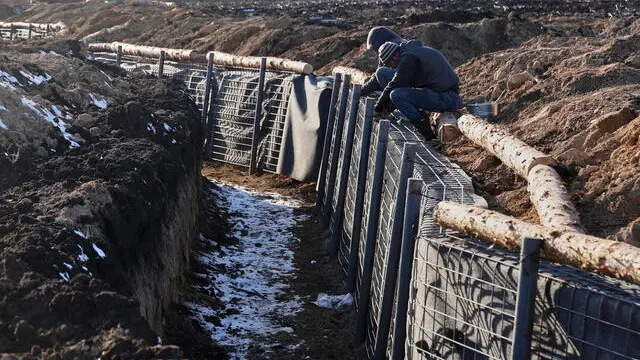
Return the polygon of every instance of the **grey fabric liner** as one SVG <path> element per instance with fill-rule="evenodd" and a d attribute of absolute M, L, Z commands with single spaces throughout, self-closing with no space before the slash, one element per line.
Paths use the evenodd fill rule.
<path fill-rule="evenodd" d="M 292 88 L 284 128 L 283 136 L 277 168 L 277 173 L 302 181 L 316 181 L 319 169 L 331 95 L 331 89 L 317 87 L 316 76 L 300 76 L 292 80 Z"/>

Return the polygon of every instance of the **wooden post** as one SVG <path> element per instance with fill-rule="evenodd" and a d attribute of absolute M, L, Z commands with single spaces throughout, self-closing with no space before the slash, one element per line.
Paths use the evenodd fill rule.
<path fill-rule="evenodd" d="M 13 39 L 14 29 L 14 25 L 12 24 L 14 23 L 10 24 L 10 33 L 9 40 L 12 41 Z"/>
<path fill-rule="evenodd" d="M 116 59 L 116 66 L 120 67 L 121 65 L 123 55 L 122 46 L 119 45 L 117 48 Z"/>
<path fill-rule="evenodd" d="M 47 24 L 46 27 L 45 37 L 48 37 L 50 33 L 50 24 Z"/>
<path fill-rule="evenodd" d="M 250 159 L 249 174 L 255 174 L 257 166 L 256 161 L 258 146 L 261 116 L 262 114 L 262 105 L 264 93 L 264 86 L 266 71 L 266 58 L 262 58 L 260 67 L 259 82 L 258 81 L 257 95 L 255 113 L 253 128 L 252 141 Z"/>
<path fill-rule="evenodd" d="M 160 53 L 159 59 L 158 70 L 158 77 L 163 77 L 164 75 L 164 68 L 165 56 L 165 52 L 163 49 Z"/>
<path fill-rule="evenodd" d="M 31 24 L 29 24 L 28 33 L 28 39 L 31 39 L 32 37 L 32 28 L 33 28 Z"/>

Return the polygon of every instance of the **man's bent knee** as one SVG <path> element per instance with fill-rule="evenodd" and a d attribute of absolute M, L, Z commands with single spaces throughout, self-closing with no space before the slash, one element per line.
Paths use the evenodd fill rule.
<path fill-rule="evenodd" d="M 402 101 L 407 101 L 408 95 L 407 97 L 408 93 L 407 89 L 403 88 L 399 88 L 392 90 L 390 94 L 390 98 L 393 104 L 397 107 L 399 103 L 404 102 Z"/>

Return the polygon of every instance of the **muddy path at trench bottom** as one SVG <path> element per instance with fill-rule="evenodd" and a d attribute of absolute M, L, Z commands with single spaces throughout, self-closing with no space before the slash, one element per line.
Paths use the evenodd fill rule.
<path fill-rule="evenodd" d="M 206 178 L 205 195 L 209 204 L 207 213 L 221 233 L 209 227 L 199 238 L 197 248 L 194 290 L 217 299 L 214 303 L 195 300 L 187 303 L 198 323 L 206 329 L 214 340 L 228 349 L 230 359 L 364 359 L 364 350 L 353 345 L 355 314 L 352 307 L 343 311 L 321 308 L 314 304 L 319 293 L 338 295 L 344 293 L 342 273 L 336 259 L 328 254 L 326 243 L 329 234 L 321 225 L 313 207 L 313 185 L 298 182 L 272 174 L 247 175 L 243 170 L 229 166 L 217 166 L 205 165 L 203 172 Z"/>

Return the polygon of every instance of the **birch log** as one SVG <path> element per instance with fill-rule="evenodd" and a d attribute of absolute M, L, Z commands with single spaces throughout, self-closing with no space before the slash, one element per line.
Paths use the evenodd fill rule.
<path fill-rule="evenodd" d="M 537 164 L 552 165 L 556 163 L 552 158 L 530 146 L 518 139 L 499 127 L 489 123 L 482 119 L 472 115 L 463 115 L 458 121 L 458 128 L 464 135 L 475 143 L 483 147 L 502 161 L 507 166 L 512 169 L 519 175 L 526 179 L 531 169 Z"/>
<path fill-rule="evenodd" d="M 635 282 L 640 282 L 640 248 L 621 242 L 603 239 L 579 233 L 535 225 L 483 208 L 446 201 L 438 203 L 434 211 L 435 220 L 442 226 L 493 242 L 497 242 L 508 248 L 513 249 L 520 247 L 521 242 L 524 237 L 530 237 L 544 240 L 543 246 L 544 256 L 553 261 L 570 264 L 585 269 L 589 269 Z"/>
<path fill-rule="evenodd" d="M 252 68 L 260 68 L 262 57 L 250 56 L 240 56 L 222 52 L 212 51 L 207 54 L 207 56 L 213 55 L 213 61 L 214 65 Z M 266 57 L 267 61 L 267 69 L 276 70 L 287 71 L 304 74 L 309 74 L 313 72 L 313 65 L 303 62 L 274 57 Z"/>
<path fill-rule="evenodd" d="M 554 228 L 581 233 L 584 233 L 578 213 L 570 199 L 563 181 L 554 169 L 545 165 L 536 165 L 530 171 L 527 179 L 530 198 L 539 215 L 541 225 Z"/>
<path fill-rule="evenodd" d="M 110 43 L 93 43 L 88 45 L 89 51 L 105 51 L 116 52 L 119 46 L 122 46 L 122 53 L 125 55 L 136 56 L 150 58 L 159 58 L 161 52 L 165 51 L 165 60 L 182 61 L 198 61 L 196 60 L 203 61 L 202 54 L 198 53 L 193 50 L 164 48 L 147 46 L 118 42 L 114 42 Z"/>
<path fill-rule="evenodd" d="M 333 68 L 332 72 L 334 76 L 336 73 L 347 74 L 351 76 L 351 82 L 355 84 L 363 84 L 367 82 L 371 75 L 364 72 L 358 69 L 349 67 L 342 66 L 338 66 Z"/>
<path fill-rule="evenodd" d="M 504 130 L 477 117 L 470 115 L 464 115 L 458 121 L 458 127 L 461 132 L 475 143 L 481 146 L 497 157 L 506 165 L 512 169 L 519 175 L 527 180 L 531 201 L 536 209 L 542 225 L 549 227 L 573 231 L 581 233 L 585 232 L 580 223 L 579 215 L 569 196 L 563 181 L 554 169 L 547 165 L 556 163 L 552 158 L 521 141 Z"/>

